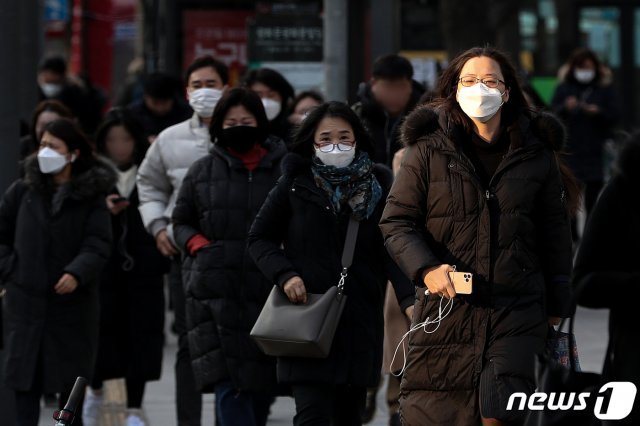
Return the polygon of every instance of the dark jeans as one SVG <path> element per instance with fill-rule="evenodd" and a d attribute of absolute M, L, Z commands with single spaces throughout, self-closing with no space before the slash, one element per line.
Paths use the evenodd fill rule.
<path fill-rule="evenodd" d="M 267 421 L 271 405 L 274 399 L 273 396 L 255 392 L 242 392 L 235 389 L 230 381 L 226 381 L 216 384 L 215 389 L 216 425 L 221 426 L 265 426 Z"/>
<path fill-rule="evenodd" d="M 178 336 L 178 349 L 175 366 L 176 392 L 176 399 L 178 426 L 201 426 L 202 395 L 196 388 L 194 374 L 192 368 L 187 336 L 186 311 L 186 300 L 182 280 L 182 266 L 180 260 L 173 260 L 170 269 L 169 282 L 175 317 L 175 329 Z"/>
<path fill-rule="evenodd" d="M 294 420 L 294 426 L 361 426 L 366 397 L 366 388 L 346 385 L 312 384 L 307 385 L 293 385 L 292 389 L 296 405 L 296 413 Z"/>

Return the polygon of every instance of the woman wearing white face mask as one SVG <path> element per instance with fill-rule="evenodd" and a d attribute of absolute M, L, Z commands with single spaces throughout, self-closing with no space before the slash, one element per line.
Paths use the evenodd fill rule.
<path fill-rule="evenodd" d="M 256 93 L 261 98 L 266 114 L 271 126 L 271 133 L 283 139 L 288 146 L 291 141 L 291 137 L 292 125 L 289 121 L 287 116 L 290 104 L 294 96 L 294 89 L 282 74 L 274 70 L 267 68 L 250 71 L 245 80 L 245 86 Z"/>
<path fill-rule="evenodd" d="M 278 358 L 278 381 L 291 385 L 296 403 L 295 425 L 317 424 L 359 425 L 365 404 L 366 388 L 377 385 L 382 365 L 383 306 L 384 291 L 389 278 L 394 284 L 401 306 L 412 305 L 414 288 L 386 253 L 378 223 L 392 180 L 392 173 L 384 166 L 371 163 L 369 155 L 374 150 L 371 141 L 357 115 L 345 103 L 329 102 L 314 108 L 298 128 L 290 154 L 283 161 L 283 177 L 271 192 L 257 215 L 249 234 L 249 250 L 257 265 L 269 281 L 281 287 L 292 303 L 307 303 L 307 293 L 324 293 L 337 283 L 341 269 L 341 256 L 349 218 L 359 221 L 359 227 L 354 258 L 345 286 L 348 297 L 329 355 L 326 359 Z"/>
<path fill-rule="evenodd" d="M 604 183 L 603 150 L 606 140 L 612 138 L 612 133 L 620 115 L 620 110 L 615 92 L 607 77 L 607 69 L 600 62 L 594 53 L 586 49 L 577 49 L 568 61 L 566 75 L 557 88 L 552 99 L 552 108 L 563 120 L 567 126 L 569 136 L 568 147 L 568 162 L 576 176 L 584 185 L 584 201 L 586 213 L 591 211 Z"/>
<path fill-rule="evenodd" d="M 403 424 L 409 426 L 429 424 L 520 424 L 527 412 L 506 410 L 506 402 L 512 392 L 532 393 L 534 389 L 534 355 L 544 349 L 549 325 L 572 313 L 570 279 L 572 254 L 569 214 L 576 210 L 578 190 L 575 181 L 558 157 L 564 140 L 563 127 L 552 115 L 535 113 L 528 107 L 514 68 L 504 54 L 492 48 L 473 48 L 454 59 L 441 77 L 437 99 L 409 114 L 403 126 L 403 142 L 407 148 L 388 199 L 380 225 L 390 254 L 419 288 L 414 310 L 414 325 L 436 318 L 440 304 L 449 303 L 451 308 L 433 333 L 425 333 L 422 328 L 411 334 L 400 400 Z M 456 271 L 474 274 L 471 294 L 458 294 L 450 278 L 455 266 Z"/>
<path fill-rule="evenodd" d="M 64 404 L 77 376 L 91 377 L 98 343 L 98 302 L 97 283 L 99 275 L 111 253 L 111 223 L 105 200 L 107 192 L 115 183 L 115 173 L 111 167 L 95 158 L 86 139 L 71 120 L 59 119 L 45 126 L 38 153 L 28 158 L 25 164 L 25 178 L 17 181 L 8 189 L 0 203 L 0 278 L 6 290 L 4 302 L 7 339 L 7 361 L 4 366 L 5 383 L 15 391 L 18 425 L 38 425 L 40 398 L 43 393 L 60 393 L 60 402 Z"/>

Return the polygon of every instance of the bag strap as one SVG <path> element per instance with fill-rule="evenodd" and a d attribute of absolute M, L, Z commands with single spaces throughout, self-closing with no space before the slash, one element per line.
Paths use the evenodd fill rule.
<path fill-rule="evenodd" d="M 348 274 L 348 268 L 352 265 L 359 227 L 359 222 L 352 217 L 350 217 L 346 235 L 342 258 L 342 269 L 338 286 L 339 294 L 343 293 L 346 278 Z"/>

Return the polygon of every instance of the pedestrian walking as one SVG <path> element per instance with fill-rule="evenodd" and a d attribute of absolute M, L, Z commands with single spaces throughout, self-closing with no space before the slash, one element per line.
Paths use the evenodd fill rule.
<path fill-rule="evenodd" d="M 191 118 L 163 131 L 149 149 L 139 169 L 137 179 L 138 194 L 140 202 L 139 209 L 146 229 L 155 238 L 158 249 L 166 257 L 172 259 L 169 277 L 170 292 L 174 310 L 174 325 L 178 338 L 178 350 L 175 367 L 176 387 L 177 422 L 179 426 L 199 426 L 201 422 L 201 412 L 202 398 L 196 387 L 187 340 L 186 305 L 182 280 L 181 261 L 170 221 L 183 179 L 190 167 L 199 159 L 207 156 L 212 146 L 209 133 L 209 127 L 214 109 L 228 82 L 228 68 L 221 62 L 209 56 L 196 59 L 188 68 L 185 75 L 186 91 L 190 102 L 195 112 Z"/>
<path fill-rule="evenodd" d="M 17 425 L 22 426 L 38 426 L 41 395 L 60 393 L 59 408 L 63 407 L 78 376 L 91 378 L 97 349 L 99 311 L 98 286 L 99 276 L 109 257 L 112 240 L 109 214 L 104 199 L 116 180 L 111 167 L 94 156 L 86 139 L 76 124 L 68 119 L 59 119 L 45 126 L 38 153 L 29 157 L 25 164 L 25 177 L 12 184 L 0 203 L 0 271 L 6 294 L 3 300 L 6 352 L 4 371 L 5 384 L 15 392 Z M 82 425 L 82 417 L 78 416 L 74 424 Z"/>
<path fill-rule="evenodd" d="M 226 425 L 251 426 L 265 425 L 276 390 L 275 359 L 261 353 L 249 334 L 268 296 L 272 286 L 261 274 L 247 252 L 246 243 L 249 227 L 263 202 L 280 175 L 280 161 L 287 152 L 283 140 L 269 134 L 269 123 L 259 96 L 246 88 L 234 88 L 225 94 L 215 110 L 211 125 L 211 137 L 215 144 L 210 154 L 194 164 L 185 177 L 173 215 L 175 235 L 178 245 L 186 254 L 183 265 L 183 274 L 186 291 L 188 337 L 193 368 L 198 388 L 204 392 L 215 392 L 217 422 Z"/>
<path fill-rule="evenodd" d="M 534 355 L 544 349 L 549 325 L 571 314 L 571 289 L 570 282 L 572 253 L 569 215 L 577 206 L 576 183 L 557 156 L 564 141 L 563 127 L 552 115 L 534 113 L 528 108 L 514 69 L 504 54 L 490 47 L 471 49 L 454 58 L 440 80 L 437 100 L 410 113 L 403 126 L 403 142 L 407 147 L 380 224 L 389 252 L 403 270 L 421 289 L 417 293 L 412 325 L 416 328 L 408 337 L 408 351 L 401 391 L 401 417 L 404 425 L 445 424 L 503 424 L 522 421 L 522 412 L 506 411 L 506 402 L 512 392 L 534 392 Z M 471 294 L 458 294 L 449 274 L 455 271 L 472 274 Z"/>
<path fill-rule="evenodd" d="M 295 425 L 361 425 L 367 388 L 378 383 L 382 366 L 383 302 L 387 279 L 393 281 L 399 301 L 411 304 L 414 297 L 414 287 L 391 260 L 385 250 L 378 224 L 392 179 L 391 170 L 370 160 L 373 145 L 361 122 L 348 105 L 338 102 L 328 102 L 312 110 L 297 131 L 290 154 L 283 160 L 283 176 L 269 195 L 257 216 L 249 234 L 249 250 L 257 265 L 270 282 L 280 286 L 292 303 L 306 303 L 308 293 L 325 293 L 336 283 L 342 269 L 341 258 L 348 223 L 351 217 L 360 222 L 354 257 L 345 285 L 346 303 L 328 357 L 324 359 L 280 357 L 276 363 L 279 383 L 291 385 L 296 405 Z"/>
<path fill-rule="evenodd" d="M 99 425 L 104 402 L 103 383 L 108 379 L 125 378 L 127 415 L 125 426 L 142 426 L 146 424 L 142 407 L 146 382 L 160 379 L 161 374 L 164 339 L 164 302 L 163 275 L 168 272 L 169 261 L 160 254 L 152 236 L 147 233 L 138 210 L 139 200 L 136 185 L 136 173 L 149 145 L 141 126 L 129 110 L 117 107 L 107 114 L 96 135 L 96 144 L 99 153 L 112 162 L 118 179 L 105 201 L 111 213 L 112 231 L 114 240 L 109 261 L 100 277 L 100 335 L 96 365 L 92 381 L 84 402 L 83 417 L 85 426 Z"/>

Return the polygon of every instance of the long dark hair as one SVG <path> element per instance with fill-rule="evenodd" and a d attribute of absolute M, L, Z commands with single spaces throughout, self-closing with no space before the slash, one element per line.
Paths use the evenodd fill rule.
<path fill-rule="evenodd" d="M 211 140 L 215 142 L 221 139 L 222 129 L 224 119 L 229 110 L 233 107 L 241 105 L 249 111 L 256 119 L 258 131 L 258 141 L 261 143 L 265 141 L 269 135 L 270 125 L 260 98 L 257 94 L 247 88 L 240 87 L 227 90 L 217 104 L 214 110 L 210 127 Z"/>
<path fill-rule="evenodd" d="M 99 154 L 109 157 L 106 147 L 106 139 L 111 129 L 117 126 L 123 126 L 133 139 L 135 144 L 133 156 L 133 160 L 134 164 L 139 165 L 142 163 L 149 145 L 148 141 L 145 136 L 144 131 L 139 122 L 133 114 L 126 109 L 118 107 L 111 110 L 107 113 L 96 134 L 96 147 Z"/>
<path fill-rule="evenodd" d="M 357 115 L 347 104 L 336 101 L 331 101 L 320 105 L 309 112 L 307 116 L 297 129 L 293 137 L 293 141 L 290 148 L 291 151 L 300 155 L 305 158 L 311 158 L 314 153 L 314 136 L 320 122 L 326 117 L 339 118 L 345 120 L 351 127 L 353 131 L 356 143 L 356 150 L 367 152 L 369 156 L 373 156 L 373 145 L 370 136 Z"/>
<path fill-rule="evenodd" d="M 279 93 L 282 99 L 281 112 L 275 120 L 279 119 L 286 114 L 289 108 L 289 105 L 293 98 L 295 93 L 294 89 L 287 79 L 279 72 L 269 68 L 261 68 L 250 71 L 245 78 L 244 85 L 249 88 L 256 83 L 261 83 L 269 87 L 270 89 Z"/>
<path fill-rule="evenodd" d="M 71 171 L 72 176 L 76 176 L 87 171 L 95 165 L 97 161 L 87 138 L 76 122 L 66 118 L 61 118 L 47 124 L 44 129 L 44 132 L 48 133 L 64 142 L 70 152 L 78 150 L 80 154 L 72 164 Z"/>
<path fill-rule="evenodd" d="M 473 122 L 461 109 L 456 98 L 458 83 L 462 69 L 469 60 L 478 57 L 488 57 L 498 63 L 502 73 L 506 88 L 509 92 L 509 101 L 502 106 L 501 117 L 503 125 L 507 126 L 513 123 L 523 114 L 530 117 L 532 115 L 523 92 L 519 79 L 518 73 L 506 54 L 492 47 L 474 47 L 464 52 L 452 60 L 441 76 L 436 91 L 436 97 L 431 104 L 437 109 L 445 111 L 451 124 L 455 126 L 462 126 L 469 134 L 473 128 Z"/>
<path fill-rule="evenodd" d="M 469 135 L 473 130 L 473 121 L 463 112 L 458 103 L 456 97 L 458 83 L 462 69 L 469 60 L 478 57 L 488 57 L 497 62 L 502 72 L 506 88 L 509 92 L 509 100 L 502 106 L 501 117 L 501 122 L 504 127 L 508 127 L 513 124 L 522 116 L 532 119 L 536 112 L 528 104 L 516 69 L 507 55 L 496 48 L 488 46 L 471 48 L 453 59 L 439 80 L 436 97 L 430 104 L 433 108 L 444 112 L 448 118 L 450 126 L 461 126 Z M 580 205 L 581 194 L 580 185 L 569 167 L 562 158 L 564 154 L 556 151 L 555 155 L 558 162 L 567 198 L 567 211 L 574 217 Z"/>

